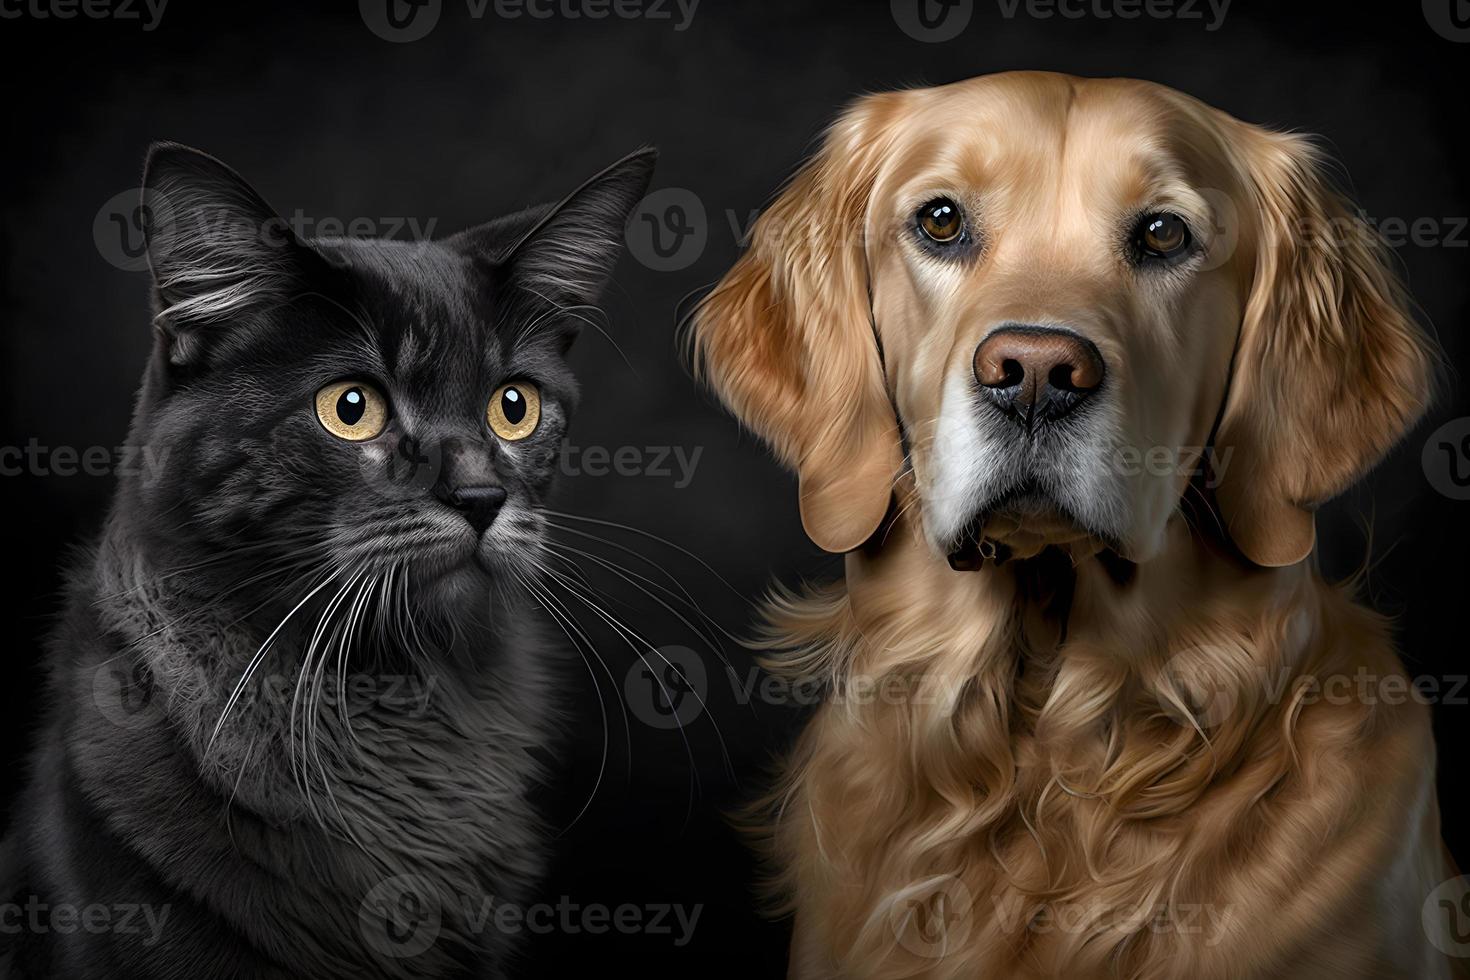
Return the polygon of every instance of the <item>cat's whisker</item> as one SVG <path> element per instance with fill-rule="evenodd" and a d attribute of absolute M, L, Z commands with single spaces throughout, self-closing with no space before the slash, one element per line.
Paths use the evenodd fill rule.
<path fill-rule="evenodd" d="M 426 661 L 432 658 L 434 651 L 431 644 L 427 643 L 419 627 L 419 623 L 413 605 L 413 595 L 411 583 L 411 568 L 405 567 L 403 576 L 402 599 L 406 618 L 414 643 L 414 648 Z"/>
<path fill-rule="evenodd" d="M 692 551 L 670 540 L 638 527 L 614 521 L 547 509 L 544 513 L 549 517 L 578 521 L 588 524 L 606 527 L 628 532 L 643 537 L 670 548 L 693 560 L 706 570 L 732 594 L 739 598 L 743 604 L 749 606 L 753 605 L 750 600 L 708 563 Z"/>
<path fill-rule="evenodd" d="M 334 580 L 329 577 L 313 588 L 293 607 L 273 630 L 251 659 L 228 699 L 215 726 L 205 750 L 206 755 L 210 751 L 227 718 L 268 651 L 294 615 L 316 595 L 328 586 Z"/>
<path fill-rule="evenodd" d="M 245 751 L 241 756 L 237 769 L 230 796 L 226 801 L 224 809 L 224 816 L 227 834 L 233 845 L 234 841 L 232 818 L 232 809 L 245 776 L 250 770 L 250 761 L 254 753 L 259 740 L 259 736 L 252 736 Z"/>
<path fill-rule="evenodd" d="M 600 684 L 585 653 L 557 614 L 553 612 L 545 597 L 532 583 L 513 572 L 533 599 L 547 612 L 567 636 L 579 654 L 593 683 L 598 702 L 603 734 L 601 754 L 597 775 L 592 789 L 580 809 L 567 826 L 560 831 L 557 836 L 563 836 L 575 826 L 591 807 L 605 774 L 608 759 L 610 738 L 606 705 Z"/>
<path fill-rule="evenodd" d="M 619 704 L 626 742 L 630 747 L 630 752 L 628 761 L 630 775 L 632 764 L 631 753 L 631 726 L 626 704 L 615 676 L 606 662 L 597 651 L 595 644 L 569 608 L 556 596 L 544 587 L 537 590 L 545 600 L 556 608 L 565 621 L 577 634 L 608 677 Z M 531 559 L 532 566 L 545 573 L 545 566 L 538 561 Z M 526 585 L 535 585 L 527 581 Z"/>
<path fill-rule="evenodd" d="M 319 763 L 324 741 L 319 735 L 323 712 L 319 702 L 326 687 L 326 670 L 331 651 L 335 646 L 339 681 L 345 681 L 345 671 L 348 658 L 360 651 L 361 629 L 380 573 L 368 570 L 360 577 L 353 598 L 345 605 L 346 613 L 319 660 L 313 682 L 312 696 L 317 703 L 310 708 L 308 716 L 312 751 Z M 340 726 L 349 737 L 355 740 L 345 695 L 345 683 L 339 683 L 339 699 L 335 709 Z M 336 750 L 342 748 L 341 740 L 333 740 L 328 747 Z"/>
<path fill-rule="evenodd" d="M 596 555 L 564 542 L 548 542 L 548 547 L 553 549 L 557 545 L 606 568 L 657 602 L 703 639 L 715 653 L 732 679 L 738 681 L 738 675 L 716 642 L 671 605 L 641 586 L 630 575 L 673 596 L 672 592 L 648 578 L 602 556 Z M 602 519 L 588 518 L 564 512 L 547 510 L 548 515 L 628 531 L 664 544 L 690 557 L 708 570 L 723 584 L 733 592 L 734 588 L 697 555 L 685 548 L 642 529 Z M 548 520 L 548 525 L 559 530 L 579 535 L 625 551 L 661 569 L 660 565 L 643 555 L 617 543 L 585 531 L 560 525 Z M 718 736 L 727 772 L 733 772 L 733 767 L 724 738 L 711 712 L 710 721 Z M 741 642 L 696 608 L 692 597 L 680 587 L 696 614 L 735 642 Z M 667 658 L 642 637 L 638 638 L 668 663 Z M 672 664 L 668 665 L 682 676 L 682 672 Z M 754 713 L 754 705 L 749 708 Z"/>
<path fill-rule="evenodd" d="M 392 611 L 390 604 L 391 585 L 397 573 L 400 563 L 395 561 L 389 564 L 379 580 L 375 605 L 378 614 L 373 618 L 374 630 L 381 648 L 386 648 L 393 638 L 390 634 L 390 628 L 393 624 Z"/>
<path fill-rule="evenodd" d="M 382 575 L 373 575 L 365 580 L 348 614 L 349 629 L 337 646 L 337 668 L 338 710 L 347 736 L 355 743 L 356 737 L 347 708 L 346 683 L 347 663 L 352 643 L 358 636 L 365 617 L 365 610 L 370 605 L 369 597 L 376 595 Z"/>
<path fill-rule="evenodd" d="M 678 619 L 701 639 L 720 660 L 730 677 L 738 682 L 738 675 L 724 654 L 719 640 L 689 619 L 672 604 L 649 590 L 655 589 L 677 600 L 681 598 L 702 622 L 724 634 L 726 638 L 738 644 L 740 639 L 727 631 L 696 606 L 693 596 L 681 588 L 682 597 L 667 587 L 606 557 L 576 547 L 566 542 L 554 542 L 559 546 L 610 571 L 659 604 Z M 549 526 L 561 531 L 588 538 L 641 557 L 635 552 L 592 534 L 549 522 Z"/>
<path fill-rule="evenodd" d="M 738 684 L 740 678 L 733 667 L 718 648 L 718 643 L 706 634 L 695 624 L 680 613 L 676 608 L 623 574 L 625 570 L 604 561 L 595 555 L 573 548 L 572 550 L 576 555 L 604 566 L 666 609 L 700 637 L 716 655 L 731 678 Z M 669 662 L 662 652 L 652 647 L 647 640 L 639 639 L 648 646 L 686 681 L 682 671 Z M 731 771 L 728 753 L 724 752 L 727 770 Z M 691 688 L 691 693 L 695 693 L 696 699 L 700 701 L 701 707 L 706 707 L 698 694 Z M 718 725 L 711 716 L 711 723 L 719 734 Z M 720 738 L 723 752 L 724 746 L 722 734 Z M 559 556 L 565 561 L 570 561 L 563 556 Z M 754 713 L 754 706 L 749 709 Z"/>
<path fill-rule="evenodd" d="M 296 683 L 288 716 L 288 763 L 298 786 L 302 791 L 305 804 L 320 825 L 326 826 L 312 792 L 306 768 L 306 737 L 304 730 L 299 740 L 302 758 L 298 758 L 298 716 L 309 694 L 307 684 L 312 675 L 318 648 L 323 637 L 336 628 L 333 618 L 362 573 L 355 571 L 347 575 L 344 582 L 319 615 L 318 622 L 300 659 Z M 303 730 L 306 720 L 302 718 Z"/>
<path fill-rule="evenodd" d="M 668 660 L 664 654 L 636 634 L 628 635 L 626 626 L 587 597 L 579 593 L 567 582 L 553 575 L 559 584 L 602 619 L 629 648 L 643 665 L 648 677 L 654 681 L 668 704 L 676 703 L 667 686 L 633 640 L 646 646 L 685 684 L 685 689 L 695 697 L 702 710 L 707 713 L 707 705 L 677 665 Z M 690 814 L 698 796 L 702 793 L 702 783 L 686 727 L 676 712 L 674 718 L 690 766 L 690 791 L 688 805 Z M 730 764 L 723 737 L 716 722 L 711 716 L 711 724 L 720 743 L 722 755 L 728 772 Z M 631 766 L 631 741 L 629 762 Z"/>
<path fill-rule="evenodd" d="M 641 552 L 606 537 L 581 529 L 572 527 L 547 520 L 547 525 L 554 529 L 596 542 L 632 556 L 661 573 L 671 586 L 659 586 L 666 594 L 673 595 L 676 588 L 683 600 L 689 603 L 692 610 L 718 628 L 718 624 L 698 609 L 694 597 L 670 571 L 661 564 Z M 726 632 L 726 636 L 735 642 L 740 642 L 738 638 Z M 653 584 L 652 580 L 640 575 L 639 577 Z M 620 565 L 626 571 L 635 575 L 632 570 Z"/>
<path fill-rule="evenodd" d="M 588 559 L 605 566 L 616 573 L 626 571 L 619 566 L 612 565 L 597 556 L 573 547 L 564 543 L 560 543 L 561 547 L 566 548 L 576 555 Z M 701 633 L 698 627 L 681 615 L 677 610 L 665 603 L 656 596 L 644 589 L 639 589 L 656 601 L 660 602 L 667 610 L 677 617 L 687 626 L 701 636 L 701 638 L 709 642 L 708 637 Z M 615 622 L 609 622 L 609 625 L 613 625 L 615 629 L 626 630 L 628 635 L 636 639 L 642 644 L 648 647 L 656 653 L 659 651 L 645 638 L 638 634 L 619 619 Z M 612 617 L 611 613 L 601 607 L 595 607 L 598 612 L 605 616 Z M 593 589 L 591 585 L 583 579 L 579 579 L 584 586 L 590 590 Z M 565 556 L 557 554 L 553 551 L 554 556 L 571 563 Z M 679 674 L 681 678 L 687 680 L 684 676 L 682 672 L 674 668 Z M 637 583 L 625 578 L 635 587 L 639 587 Z M 563 582 L 563 585 L 569 587 L 569 583 Z M 732 676 L 736 676 L 733 671 L 730 667 Z M 659 652 L 659 656 L 664 656 Z M 675 666 L 670 664 L 671 667 Z"/>
<path fill-rule="evenodd" d="M 204 609 L 219 603 L 247 587 L 265 579 L 278 577 L 288 572 L 310 566 L 311 562 L 304 558 L 283 566 L 267 565 L 264 570 L 232 584 L 223 590 L 208 597 Z M 192 616 L 188 613 L 178 615 L 155 628 L 137 636 L 120 645 L 117 654 L 110 658 L 108 662 L 120 659 L 133 649 L 141 646 L 147 641 L 161 636 L 172 629 L 190 622 L 196 616 L 204 616 L 203 610 Z M 278 598 L 281 590 L 279 588 L 268 593 L 263 601 L 227 625 L 233 626 L 263 609 Z M 145 587 L 141 584 L 133 588 Z"/>
<path fill-rule="evenodd" d="M 145 581 L 110 593 L 99 592 L 91 601 L 91 605 L 100 606 L 115 600 L 138 592 L 153 585 L 165 582 L 182 575 L 193 574 L 211 567 L 237 560 L 245 553 L 280 547 L 276 542 L 262 541 L 234 547 L 228 550 L 197 561 L 175 566 L 150 574 Z M 304 552 L 308 549 L 297 549 Z"/>
<path fill-rule="evenodd" d="M 685 682 L 689 693 L 694 695 L 704 714 L 709 715 L 711 724 L 716 734 L 727 769 L 731 764 L 723 734 L 703 698 L 680 669 L 647 640 L 588 596 L 578 591 L 570 580 L 545 565 L 539 565 L 543 572 L 606 623 L 634 653 L 644 665 L 670 703 L 674 700 L 659 676 L 640 649 L 640 645 L 649 649 Z M 692 789 L 700 790 L 700 781 L 691 743 L 682 721 L 676 715 L 675 719 L 690 765 Z"/>
<path fill-rule="evenodd" d="M 347 607 L 346 617 L 339 623 L 327 648 L 319 658 L 308 702 L 306 723 L 303 727 L 303 740 L 309 739 L 311 744 L 303 746 L 303 754 L 316 765 L 324 792 L 337 816 L 340 829 L 361 849 L 367 850 L 355 833 L 355 829 L 342 811 L 334 789 L 332 773 L 337 770 L 336 766 L 329 768 L 322 760 L 324 741 L 320 734 L 323 710 L 320 701 L 324 685 L 324 673 L 331 646 L 336 644 L 339 672 L 343 670 L 347 655 L 357 639 L 368 597 L 376 587 L 377 574 L 367 570 L 359 577 L 355 595 Z M 336 714 L 340 727 L 353 739 L 350 713 L 344 696 L 338 699 Z M 334 739 L 328 746 L 337 761 L 342 761 L 342 742 Z"/>
<path fill-rule="evenodd" d="M 553 307 L 551 311 L 538 317 L 533 323 L 538 323 L 549 316 L 557 314 L 568 315 L 585 323 L 597 330 L 614 349 L 635 378 L 641 377 L 622 349 L 602 325 L 591 318 L 583 315 L 579 311 L 585 310 L 595 312 L 606 318 L 606 313 L 598 306 L 591 304 L 566 305 L 557 303 L 554 299 L 535 289 L 527 289 Z M 519 336 L 529 333 L 530 327 L 521 329 Z"/>

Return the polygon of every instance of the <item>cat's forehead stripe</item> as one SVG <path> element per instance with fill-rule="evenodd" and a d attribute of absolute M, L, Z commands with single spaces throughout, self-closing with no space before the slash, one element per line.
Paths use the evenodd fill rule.
<path fill-rule="evenodd" d="M 445 380 L 448 374 L 463 370 L 467 352 L 478 353 L 486 344 L 485 327 L 469 299 L 483 286 L 474 279 L 470 260 L 448 248 L 429 242 L 406 243 L 374 241 L 353 243 L 340 253 L 348 261 L 352 272 L 370 293 L 369 307 L 377 327 L 375 339 L 389 372 L 413 381 Z"/>

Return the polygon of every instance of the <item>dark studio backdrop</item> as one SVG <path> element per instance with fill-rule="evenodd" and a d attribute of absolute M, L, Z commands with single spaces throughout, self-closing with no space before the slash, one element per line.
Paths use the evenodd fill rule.
<path fill-rule="evenodd" d="M 725 633 L 744 634 L 767 581 L 835 574 L 841 562 L 821 555 L 801 535 L 792 481 L 693 384 L 674 343 L 677 315 L 730 265 L 749 221 L 843 103 L 860 92 L 1022 68 L 1143 77 L 1176 87 L 1247 120 L 1323 134 L 1369 218 L 1389 237 L 1412 292 L 1447 352 L 1449 384 L 1427 420 L 1369 479 L 1319 518 L 1322 564 L 1335 577 L 1368 565 L 1367 599 L 1397 619 L 1410 674 L 1440 681 L 1435 711 L 1446 834 L 1463 867 L 1470 854 L 1461 786 L 1470 716 L 1465 624 L 1470 408 L 1457 368 L 1467 360 L 1466 93 L 1470 27 L 1462 0 L 1356 6 L 1237 0 L 1229 4 L 967 0 L 864 3 L 544 0 L 535 5 L 434 1 L 394 28 L 382 0 L 320 8 L 171 0 L 159 15 L 137 0 L 87 8 L 67 0 L 0 0 L 6 128 L 0 208 L 0 446 L 33 449 L 0 480 L 0 530 L 5 548 L 2 802 L 10 809 L 38 704 L 37 644 L 58 605 L 58 569 L 70 545 L 96 529 L 113 488 L 110 472 L 69 475 L 64 451 L 121 445 L 149 340 L 146 272 L 139 271 L 132 209 L 145 147 L 163 137 L 202 147 L 236 167 L 306 233 L 444 235 L 522 205 L 552 199 L 639 144 L 657 144 L 662 155 L 650 198 L 607 299 L 607 335 L 584 333 L 573 357 L 585 394 L 565 458 L 559 508 L 611 523 L 589 527 L 587 573 L 611 610 L 672 657 L 704 663 L 703 701 L 659 702 L 631 651 L 604 628 L 593 635 L 608 669 L 568 674 L 574 752 L 546 801 L 564 831 L 544 900 L 578 907 L 677 904 L 700 912 L 692 930 L 557 931 L 532 937 L 527 976 L 614 962 L 646 975 L 783 975 L 786 927 L 753 914 L 753 862 L 722 814 L 761 788 L 764 772 L 804 716 L 799 697 L 762 696 L 749 657 Z M 718 639 L 731 671 L 709 650 Z"/>

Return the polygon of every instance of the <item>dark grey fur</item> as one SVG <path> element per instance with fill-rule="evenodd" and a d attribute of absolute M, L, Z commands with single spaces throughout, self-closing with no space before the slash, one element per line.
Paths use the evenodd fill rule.
<path fill-rule="evenodd" d="M 563 356 L 618 255 L 625 219 L 647 185 L 653 152 L 634 153 L 557 205 L 523 212 L 441 242 L 298 241 L 239 177 L 209 156 L 164 144 L 151 152 L 144 182 L 156 300 L 156 343 L 138 399 L 129 443 L 146 451 L 121 481 L 101 537 L 72 571 L 65 613 L 50 642 L 50 709 L 0 871 L 23 929 L 0 932 L 0 973 L 41 977 L 422 977 L 499 975 L 512 946 L 494 927 L 494 908 L 524 900 L 544 864 L 540 827 L 525 797 L 539 770 L 532 751 L 550 744 L 553 644 L 523 583 L 545 561 L 543 503 L 577 391 Z M 345 376 L 377 381 L 392 402 L 393 422 L 378 440 L 351 444 L 328 435 L 314 415 L 314 391 Z M 543 423 L 530 439 L 505 445 L 485 425 L 486 401 L 501 382 L 532 379 L 543 393 Z M 499 482 L 509 496 L 483 536 L 439 497 L 446 487 Z M 279 626 L 238 701 L 225 713 L 232 692 Z"/>

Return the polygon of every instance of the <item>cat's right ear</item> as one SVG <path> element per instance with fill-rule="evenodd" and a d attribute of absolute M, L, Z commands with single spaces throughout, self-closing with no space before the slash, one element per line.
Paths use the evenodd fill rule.
<path fill-rule="evenodd" d="M 154 285 L 155 323 L 169 347 L 169 361 L 176 366 L 195 364 L 204 356 L 212 339 L 221 335 L 238 319 L 282 304 L 301 292 L 317 257 L 303 245 L 287 224 L 238 173 L 206 153 L 175 143 L 155 143 L 150 149 L 145 166 L 142 205 L 144 238 Z"/>
<path fill-rule="evenodd" d="M 646 147 L 632 152 L 595 175 L 556 204 L 537 211 L 535 221 L 519 231 L 510 245 L 494 257 L 497 264 L 510 271 L 514 282 L 522 288 L 560 305 L 595 304 L 606 286 L 624 246 L 625 229 L 629 219 L 648 188 L 657 158 L 657 150 Z"/>

